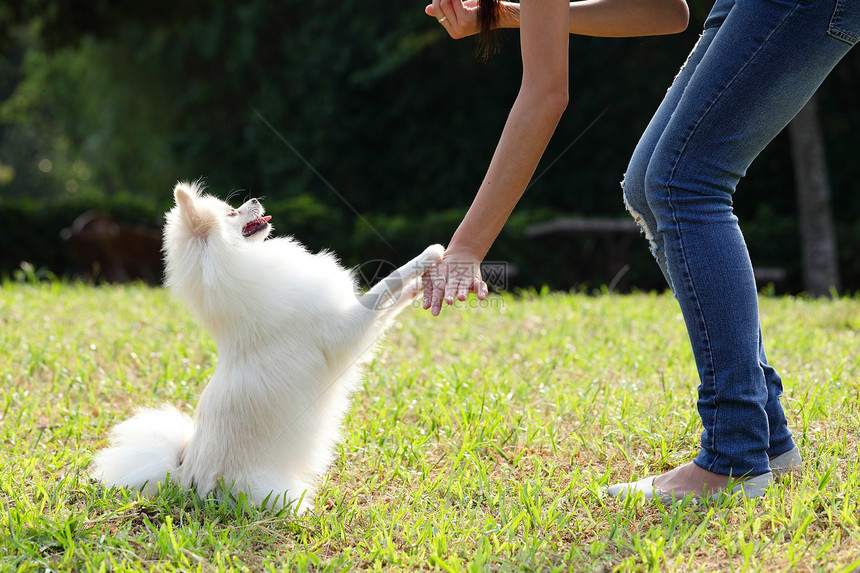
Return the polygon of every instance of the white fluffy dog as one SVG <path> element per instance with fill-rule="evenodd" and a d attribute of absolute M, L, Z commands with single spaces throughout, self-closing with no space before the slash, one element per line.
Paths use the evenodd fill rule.
<path fill-rule="evenodd" d="M 164 237 L 168 286 L 212 334 L 219 350 L 215 373 L 202 393 L 193 420 L 171 406 L 143 410 L 111 430 L 108 447 L 97 454 L 90 473 L 105 485 L 135 488 L 150 496 L 166 478 L 201 495 L 245 492 L 256 503 L 281 507 L 301 499 L 300 512 L 311 505 L 317 480 L 328 468 L 350 396 L 359 384 L 363 366 L 386 327 L 420 289 L 420 276 L 443 255 L 443 247 L 435 244 L 362 295 L 356 295 L 355 277 L 328 253 L 312 254 L 290 237 L 266 240 L 272 228 L 261 204 L 253 198 L 236 209 L 214 197 L 202 194 L 197 184 L 178 183 L 174 190 L 176 205 L 167 215 Z"/>

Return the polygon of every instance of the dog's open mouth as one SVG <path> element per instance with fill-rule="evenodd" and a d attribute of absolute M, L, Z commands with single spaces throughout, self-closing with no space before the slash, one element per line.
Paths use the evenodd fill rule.
<path fill-rule="evenodd" d="M 249 223 L 243 227 L 242 232 L 243 237 L 249 237 L 264 229 L 268 227 L 268 222 L 271 218 L 271 216 L 265 216 L 254 220 Z"/>

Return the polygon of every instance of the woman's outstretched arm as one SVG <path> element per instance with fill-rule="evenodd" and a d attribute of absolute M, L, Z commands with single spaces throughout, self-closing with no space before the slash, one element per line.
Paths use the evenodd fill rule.
<path fill-rule="evenodd" d="M 689 10 L 685 0 L 581 0 L 569 3 L 569 34 L 605 37 L 628 37 L 671 34 L 686 30 L 689 18 Z M 478 30 L 477 18 L 478 0 L 446 0 L 437 7 L 436 3 L 426 6 L 425 13 L 438 19 L 445 18 L 442 24 L 453 38 L 457 39 L 476 34 Z M 502 2 L 502 10 L 498 28 L 520 28 L 520 3 Z"/>
<path fill-rule="evenodd" d="M 523 193 L 568 103 L 569 37 L 568 25 L 569 11 L 567 2 L 556 0 L 543 0 L 525 4 L 520 14 L 521 44 L 523 67 L 522 83 L 485 176 L 470 208 L 450 241 L 443 260 L 425 276 L 425 306 L 435 315 L 439 313 L 443 301 L 453 305 L 454 299 L 465 300 L 468 292 L 476 292 L 480 298 L 486 297 L 486 286 L 480 278 L 480 264 Z"/>

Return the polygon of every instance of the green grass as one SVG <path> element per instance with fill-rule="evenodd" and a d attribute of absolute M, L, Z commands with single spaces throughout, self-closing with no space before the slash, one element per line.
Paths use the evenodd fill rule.
<path fill-rule="evenodd" d="M 110 428 L 140 406 L 168 401 L 191 410 L 217 359 L 213 342 L 163 290 L 140 286 L 95 288 L 74 284 L 3 284 L 0 288 L 0 371 L 5 389 L 0 400 L 0 570 L 416 570 L 574 570 L 578 571 L 751 570 L 850 571 L 860 564 L 860 382 L 860 300 L 813 301 L 795 298 L 763 298 L 761 303 L 770 361 L 779 367 L 786 381 L 785 408 L 806 462 L 802 476 L 777 483 L 764 499 L 666 507 L 600 498 L 602 485 L 667 470 L 694 456 L 700 429 L 695 407 L 696 374 L 675 300 L 665 295 L 597 296 L 550 294 L 492 299 L 485 309 L 447 309 L 439 319 L 408 308 L 371 367 L 365 387 L 355 396 L 336 461 L 324 481 L 312 514 L 298 518 L 259 511 L 244 504 L 220 504 L 169 488 L 150 501 L 120 490 L 105 490 L 87 478 L 86 468 Z"/>

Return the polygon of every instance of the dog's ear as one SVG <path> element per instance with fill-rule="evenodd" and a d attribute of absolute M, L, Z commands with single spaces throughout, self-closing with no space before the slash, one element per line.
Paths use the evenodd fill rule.
<path fill-rule="evenodd" d="M 174 189 L 174 197 L 177 205 L 183 213 L 184 216 L 190 219 L 194 217 L 195 210 L 194 207 L 194 200 L 198 195 L 196 187 L 184 182 L 178 182 Z"/>
<path fill-rule="evenodd" d="M 177 208 L 182 219 L 193 235 L 202 238 L 206 238 L 210 233 L 214 224 L 214 214 L 197 200 L 200 198 L 200 189 L 196 183 L 189 184 L 184 182 L 178 182 L 173 190 Z"/>

